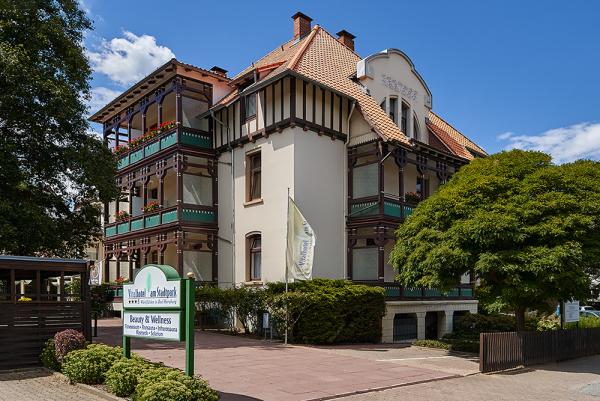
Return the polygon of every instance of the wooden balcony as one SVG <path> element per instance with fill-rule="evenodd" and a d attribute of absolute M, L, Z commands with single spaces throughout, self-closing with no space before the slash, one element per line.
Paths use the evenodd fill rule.
<path fill-rule="evenodd" d="M 352 219 L 367 218 L 389 218 L 397 220 L 403 220 L 412 214 L 418 203 L 407 202 L 395 195 L 388 194 L 384 194 L 382 198 L 378 195 L 350 200 L 350 211 L 348 218 Z M 381 200 L 383 197 L 383 205 Z"/>
<path fill-rule="evenodd" d="M 136 216 L 130 217 L 126 219 L 105 225 L 104 234 L 106 239 L 127 234 L 141 232 L 145 230 L 166 225 L 171 225 L 177 223 L 183 223 L 195 225 L 211 225 L 216 224 L 216 217 L 214 207 L 187 204 L 183 204 L 180 208 L 176 206 L 162 209 Z"/>
<path fill-rule="evenodd" d="M 473 294 L 473 288 L 472 284 L 461 284 L 447 292 L 443 292 L 438 289 L 415 287 L 405 287 L 398 283 L 372 282 L 355 282 L 362 284 L 383 287 L 385 292 L 385 298 L 389 301 L 395 301 L 399 300 L 403 301 L 418 300 L 469 300 L 474 299 Z"/>
<path fill-rule="evenodd" d="M 208 132 L 186 127 L 175 127 L 143 143 L 132 149 L 130 149 L 119 157 L 117 164 L 118 170 L 122 170 L 130 166 L 134 165 L 155 154 L 167 149 L 173 148 L 177 145 L 194 148 L 205 149 L 212 149 L 212 137 Z"/>

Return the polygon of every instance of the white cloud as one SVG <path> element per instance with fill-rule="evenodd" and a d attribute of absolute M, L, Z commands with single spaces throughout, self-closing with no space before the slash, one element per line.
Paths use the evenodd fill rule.
<path fill-rule="evenodd" d="M 138 81 L 144 77 L 149 73 L 175 56 L 174 54 L 168 47 L 157 45 L 155 36 L 145 35 L 138 36 L 126 30 L 121 38 L 114 38 L 109 41 L 103 40 L 96 52 L 88 51 L 87 54 L 95 71 L 106 75 L 113 81 L 122 85 L 129 85 Z"/>
<path fill-rule="evenodd" d="M 551 154 L 555 162 L 560 163 L 570 162 L 581 158 L 600 160 L 600 123 L 595 123 L 585 122 L 565 127 L 557 128 L 549 130 L 537 135 L 517 135 L 511 132 L 504 133 L 497 136 L 498 140 L 509 142 L 505 149 L 511 149 L 536 150 Z"/>
<path fill-rule="evenodd" d="M 91 115 L 92 114 L 99 110 L 117 97 L 122 92 L 103 87 L 96 87 L 91 89 L 91 98 L 88 104 L 90 109 L 89 111 Z"/>

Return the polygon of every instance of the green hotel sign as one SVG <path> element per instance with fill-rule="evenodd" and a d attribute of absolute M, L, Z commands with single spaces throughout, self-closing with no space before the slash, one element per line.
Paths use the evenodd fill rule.
<path fill-rule="evenodd" d="M 195 287 L 193 278 L 182 279 L 174 268 L 168 265 L 157 265 L 151 264 L 143 267 L 136 276 L 134 282 L 123 286 L 123 352 L 126 357 L 130 358 L 130 338 L 170 341 L 186 341 L 186 375 L 193 376 L 194 370 L 194 341 Z"/>

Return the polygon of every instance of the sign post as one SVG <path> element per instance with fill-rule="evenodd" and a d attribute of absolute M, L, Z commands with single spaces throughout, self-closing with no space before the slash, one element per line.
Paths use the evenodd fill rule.
<path fill-rule="evenodd" d="M 174 268 L 168 265 L 157 265 L 151 264 L 143 267 L 136 276 L 134 282 L 123 286 L 123 355 L 130 359 L 131 353 L 130 338 L 135 338 L 168 341 L 186 341 L 186 376 L 194 376 L 194 344 L 195 288 L 193 274 L 187 279 L 182 279 Z"/>

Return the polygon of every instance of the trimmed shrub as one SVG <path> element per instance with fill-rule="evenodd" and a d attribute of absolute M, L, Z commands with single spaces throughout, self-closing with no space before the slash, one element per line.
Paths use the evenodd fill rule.
<path fill-rule="evenodd" d="M 71 382 L 90 384 L 100 384 L 104 382 L 106 373 L 116 361 L 120 360 L 122 356 L 121 348 L 117 347 L 112 347 L 102 344 L 90 344 L 87 348 L 70 352 L 65 358 L 62 368 L 62 372 L 68 377 Z"/>
<path fill-rule="evenodd" d="M 417 340 L 413 342 L 413 345 L 418 346 L 431 348 L 435 348 L 447 350 L 450 350 L 450 346 L 451 345 L 446 342 L 438 340 Z"/>
<path fill-rule="evenodd" d="M 40 356 L 40 359 L 44 367 L 48 368 L 48 369 L 60 372 L 61 370 L 61 365 L 59 361 L 58 361 L 56 357 L 54 339 L 49 339 L 45 344 L 45 345 Z"/>
<path fill-rule="evenodd" d="M 138 377 L 142 375 L 144 371 L 154 368 L 156 366 L 143 358 L 133 355 L 131 359 L 123 358 L 114 363 L 106 373 L 105 376 L 105 384 L 109 390 L 109 391 L 118 396 L 122 397 L 131 395 L 134 391 L 138 383 Z"/>
<path fill-rule="evenodd" d="M 143 372 L 139 378 L 133 398 L 136 401 L 163 400 L 171 400 L 171 398 L 156 398 L 153 392 L 158 391 L 162 396 L 167 396 L 171 393 L 164 393 L 165 387 L 156 388 L 154 384 L 167 381 L 172 382 L 176 382 L 182 385 L 188 390 L 190 395 L 183 400 L 190 401 L 217 401 L 219 397 L 218 393 L 210 388 L 206 381 L 193 376 L 193 378 L 186 376 L 180 371 L 176 369 L 164 367 L 154 367 Z M 173 400 L 179 400 L 179 398 L 173 398 Z M 178 385 L 177 388 L 182 388 Z M 166 386 L 169 388 L 173 386 Z"/>
<path fill-rule="evenodd" d="M 68 329 L 62 331 L 55 334 L 54 338 L 54 342 L 56 358 L 60 363 L 64 362 L 65 356 L 70 352 L 74 350 L 81 349 L 85 348 L 86 342 L 85 336 L 80 332 L 76 330 L 72 329 Z"/>
<path fill-rule="evenodd" d="M 195 292 L 200 313 L 214 313 L 215 309 L 220 310 L 220 315 L 230 322 L 230 330 L 235 331 L 233 316 L 237 316 L 247 333 L 256 330 L 259 326 L 260 313 L 268 309 L 272 315 L 272 322 L 277 333 L 282 334 L 287 324 L 290 341 L 296 342 L 321 344 L 328 343 L 350 343 L 379 342 L 381 338 L 381 321 L 385 311 L 385 301 L 383 288 L 352 283 L 346 280 L 314 279 L 289 284 L 289 292 L 285 294 L 285 283 L 269 283 L 266 288 L 237 288 L 223 289 L 216 287 L 201 287 Z"/>
<path fill-rule="evenodd" d="M 383 288 L 379 287 L 355 284 L 346 280 L 316 279 L 292 283 L 289 287 L 289 292 L 311 294 L 305 299 L 301 317 L 291 317 L 298 320 L 291 333 L 291 339 L 296 342 L 321 344 L 328 343 L 362 343 L 369 342 L 376 343 L 381 340 L 381 324 L 382 318 L 385 313 L 385 301 Z M 283 294 L 286 288 L 280 282 L 268 285 L 269 291 L 275 294 Z"/>
<path fill-rule="evenodd" d="M 484 332 L 499 332 L 514 331 L 516 326 L 515 320 L 514 316 L 496 314 L 492 315 L 474 314 L 468 313 L 459 319 L 454 330 L 459 336 L 478 338 L 480 333 Z"/>
<path fill-rule="evenodd" d="M 139 401 L 189 401 L 193 399 L 192 391 L 186 387 L 183 383 L 175 380 L 163 380 L 161 381 L 155 382 L 143 387 L 142 391 L 137 399 Z"/>
<path fill-rule="evenodd" d="M 580 319 L 578 327 L 581 328 L 599 328 L 600 326 L 600 318 L 592 317 L 583 317 L 583 315 Z M 577 327 L 577 323 L 569 323 L 564 327 L 571 329 L 575 328 Z"/>
<path fill-rule="evenodd" d="M 478 340 L 461 339 L 449 338 L 445 338 L 438 340 L 416 340 L 412 345 L 425 347 L 442 349 L 450 351 L 463 352 L 475 353 L 479 353 L 479 346 L 480 344 Z"/>

